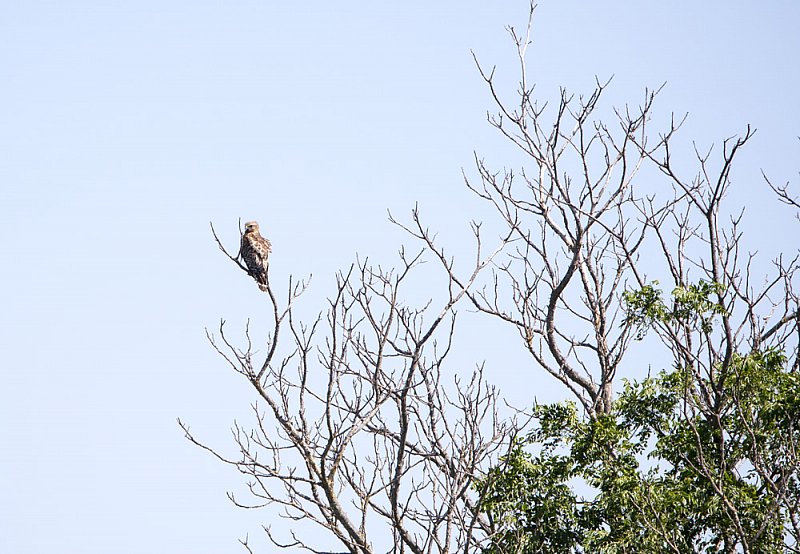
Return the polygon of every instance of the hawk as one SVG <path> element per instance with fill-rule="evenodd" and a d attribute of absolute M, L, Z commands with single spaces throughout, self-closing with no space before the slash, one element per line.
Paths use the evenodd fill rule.
<path fill-rule="evenodd" d="M 241 238 L 241 244 L 239 255 L 243 260 L 248 269 L 249 273 L 256 281 L 259 287 L 262 291 L 267 291 L 267 285 L 268 257 L 271 251 L 271 243 L 266 238 L 262 237 L 259 231 L 259 226 L 257 222 L 252 221 L 245 223 L 245 231 Z"/>

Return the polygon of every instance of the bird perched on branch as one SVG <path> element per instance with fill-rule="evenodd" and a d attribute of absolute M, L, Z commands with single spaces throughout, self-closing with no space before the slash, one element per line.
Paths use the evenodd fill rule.
<path fill-rule="evenodd" d="M 243 260 L 248 269 L 249 273 L 256 281 L 259 287 L 262 291 L 267 291 L 267 285 L 268 257 L 271 251 L 271 243 L 260 234 L 258 222 L 253 221 L 245 223 L 245 231 L 241 239 L 241 244 L 239 255 Z"/>

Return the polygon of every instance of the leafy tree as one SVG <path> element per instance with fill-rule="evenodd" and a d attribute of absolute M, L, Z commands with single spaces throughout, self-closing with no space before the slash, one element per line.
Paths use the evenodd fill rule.
<path fill-rule="evenodd" d="M 787 356 L 776 349 L 733 355 L 724 383 L 718 373 L 700 379 L 687 367 L 676 367 L 637 382 L 626 382 L 610 413 L 594 418 L 581 418 L 572 402 L 535 407 L 535 429 L 477 484 L 483 492 L 482 509 L 487 512 L 498 529 L 487 552 L 782 552 L 795 549 L 798 537 L 797 514 L 800 503 L 797 446 L 800 442 L 800 374 L 787 366 Z M 709 299 L 721 287 L 706 283 L 673 291 L 672 308 L 668 308 L 652 285 L 626 295 L 631 320 L 643 325 L 668 325 L 691 320 L 700 330 L 709 329 L 722 314 Z M 718 405 L 709 405 L 704 393 L 714 389 Z"/>

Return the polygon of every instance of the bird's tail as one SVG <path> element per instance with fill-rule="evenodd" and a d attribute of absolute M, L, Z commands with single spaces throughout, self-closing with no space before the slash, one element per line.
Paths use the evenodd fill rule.
<path fill-rule="evenodd" d="M 269 289 L 268 276 L 268 267 L 261 271 L 255 276 L 258 286 L 260 290 L 265 292 Z"/>

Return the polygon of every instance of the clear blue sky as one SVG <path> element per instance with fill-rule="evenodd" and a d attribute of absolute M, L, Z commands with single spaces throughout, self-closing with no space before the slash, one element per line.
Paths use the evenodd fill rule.
<path fill-rule="evenodd" d="M 274 246 L 273 279 L 314 273 L 312 300 L 328 294 L 335 269 L 346 267 L 357 253 L 388 261 L 404 239 L 386 220 L 387 207 L 402 217 L 418 201 L 429 220 L 451 236 L 466 229 L 468 219 L 483 217 L 461 183 L 461 167 L 469 168 L 474 148 L 500 168 L 511 152 L 483 121 L 491 102 L 473 66 L 470 49 L 511 83 L 515 55 L 503 26 L 525 24 L 526 2 L 419 2 L 117 1 L 6 1 L 0 3 L 0 246 L 2 268 L 0 294 L 0 551 L 10 553 L 212 553 L 241 551 L 235 541 L 271 517 L 232 508 L 224 491 L 242 489 L 240 476 L 184 441 L 174 418 L 186 419 L 199 436 L 227 447 L 232 419 L 248 417 L 248 389 L 207 346 L 203 329 L 224 316 L 234 326 L 249 316 L 265 320 L 264 303 L 255 286 L 218 253 L 207 228 L 211 219 L 235 249 L 237 219 L 258 219 Z M 758 171 L 762 167 L 779 182 L 797 180 L 800 122 L 797 100 L 800 87 L 800 5 L 796 2 L 591 2 L 542 0 L 536 21 L 530 68 L 544 98 L 564 84 L 577 92 L 589 91 L 595 77 L 616 76 L 607 100 L 620 105 L 639 102 L 644 88 L 667 82 L 656 111 L 691 114 L 684 135 L 706 145 L 753 125 L 759 132 L 742 158 L 736 196 L 756 219 L 767 216 Z M 773 232 L 766 236 L 796 252 L 796 237 Z M 501 385 L 515 376 L 499 371 L 490 377 Z M 479 351 L 473 358 L 498 360 L 498 352 Z"/>

